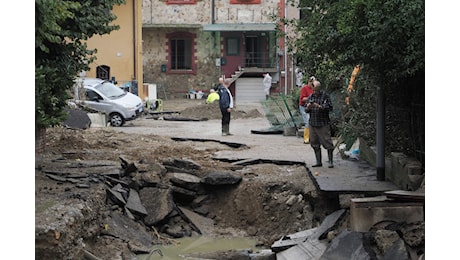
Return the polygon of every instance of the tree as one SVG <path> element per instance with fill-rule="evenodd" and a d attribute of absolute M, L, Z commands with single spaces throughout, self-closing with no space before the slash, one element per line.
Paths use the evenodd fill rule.
<path fill-rule="evenodd" d="M 85 41 L 96 34 L 103 35 L 120 28 L 112 23 L 117 18 L 111 11 L 114 5 L 124 4 L 126 0 L 82 0 L 78 1 L 52 0 L 36 0 L 35 5 L 35 124 L 36 130 L 58 125 L 66 119 L 67 115 L 65 110 L 66 102 L 69 97 L 69 90 L 74 85 L 74 81 L 81 71 L 89 70 L 89 64 L 95 60 L 96 49 L 92 50 L 88 49 Z"/>
<path fill-rule="evenodd" d="M 424 0 L 405 1 L 401 0 L 345 0 L 341 1 L 323 0 L 299 0 L 298 6 L 301 11 L 301 18 L 297 20 L 286 20 L 281 22 L 295 25 L 298 38 L 289 40 L 289 48 L 298 64 L 305 71 L 307 76 L 314 75 L 334 94 L 339 97 L 336 107 L 339 111 L 338 120 L 339 130 L 343 136 L 365 137 L 372 145 L 375 141 L 376 91 L 377 87 L 385 88 L 386 104 L 386 135 L 385 146 L 391 151 L 401 151 L 419 158 L 424 156 L 424 77 L 425 65 L 424 52 L 425 48 L 424 19 Z M 348 106 L 344 103 L 348 81 L 355 65 L 360 65 L 361 69 L 355 83 L 353 92 L 349 93 L 351 102 Z"/>

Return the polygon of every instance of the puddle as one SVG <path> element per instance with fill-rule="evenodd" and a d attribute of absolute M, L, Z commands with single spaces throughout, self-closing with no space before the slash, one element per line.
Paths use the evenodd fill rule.
<path fill-rule="evenodd" d="M 173 260 L 198 259 L 183 256 L 192 253 L 206 253 L 224 250 L 241 250 L 246 249 L 255 252 L 262 250 L 263 248 L 256 247 L 256 241 L 248 238 L 222 238 L 204 237 L 186 237 L 174 240 L 178 242 L 178 245 L 155 246 L 151 249 L 159 249 L 163 256 L 160 255 L 159 252 L 154 252 L 149 256 L 148 254 L 142 255 L 138 255 L 138 260 Z"/>

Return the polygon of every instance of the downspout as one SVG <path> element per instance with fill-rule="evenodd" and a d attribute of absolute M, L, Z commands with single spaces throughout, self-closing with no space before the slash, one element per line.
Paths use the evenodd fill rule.
<path fill-rule="evenodd" d="M 285 33 L 284 40 L 284 64 L 285 78 L 284 76 L 285 81 L 284 86 L 285 84 L 285 93 L 283 94 L 287 95 L 288 74 L 287 63 L 287 39 L 286 35 L 287 27 L 286 23 L 284 23 L 284 35 Z M 286 19 L 287 15 L 287 4 L 285 0 L 283 0 L 284 12 L 284 19 Z"/>
<path fill-rule="evenodd" d="M 213 41 L 212 47 L 213 51 L 216 47 L 221 45 L 216 41 L 218 40 L 216 34 L 217 34 L 216 31 L 212 30 L 211 33 L 211 34 Z M 211 0 L 211 24 L 215 24 L 215 0 Z M 220 64 L 219 67 L 219 78 L 222 74 L 222 69 Z M 221 55 L 219 47 L 218 50 L 219 56 L 221 59 Z M 220 36 L 220 34 L 218 35 Z M 220 37 L 218 38 L 220 39 Z"/>
<path fill-rule="evenodd" d="M 385 98 L 384 85 L 378 86 L 377 91 L 377 135 L 376 142 L 377 150 L 376 157 L 377 179 L 379 181 L 385 181 Z"/>
<path fill-rule="evenodd" d="M 133 58 L 134 62 L 133 67 L 134 71 L 133 75 L 134 75 L 132 80 L 136 80 L 137 78 L 137 54 L 136 56 L 137 50 L 137 41 L 136 14 L 136 3 L 135 5 L 136 0 L 132 0 L 133 14 Z M 139 81 L 137 86 L 138 90 L 138 95 L 139 93 Z"/>
<path fill-rule="evenodd" d="M 290 59 L 290 66 L 291 78 L 290 76 L 291 80 L 290 88 L 291 94 L 296 87 L 296 76 L 297 76 L 295 72 L 295 68 L 293 71 L 294 65 L 294 61 L 291 56 Z"/>
<path fill-rule="evenodd" d="M 215 24 L 215 0 L 212 0 L 211 3 L 211 24 Z"/>

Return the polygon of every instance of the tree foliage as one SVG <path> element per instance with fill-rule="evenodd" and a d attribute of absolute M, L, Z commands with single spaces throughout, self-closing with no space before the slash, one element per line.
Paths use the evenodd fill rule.
<path fill-rule="evenodd" d="M 117 18 L 111 11 L 114 5 L 124 4 L 126 0 L 100 0 L 96 1 L 90 0 L 71 1 L 59 0 L 35 0 L 35 121 L 36 127 L 44 128 L 60 124 L 67 116 L 65 110 L 66 102 L 69 97 L 69 90 L 73 85 L 75 79 L 81 71 L 89 70 L 89 64 L 95 60 L 96 49 L 90 50 L 84 42 L 94 35 L 105 35 L 120 27 L 111 23 Z"/>
<path fill-rule="evenodd" d="M 386 122 L 385 145 L 390 148 L 385 151 L 400 151 L 410 155 L 424 155 L 424 79 L 425 61 L 424 56 L 425 44 L 424 23 L 425 13 L 423 0 L 406 1 L 400 0 L 299 0 L 298 7 L 301 11 L 301 19 L 280 21 L 294 26 L 297 38 L 288 40 L 288 47 L 297 63 L 304 71 L 305 76 L 315 75 L 335 98 L 335 123 L 341 136 L 350 138 L 365 137 L 371 145 L 375 144 L 376 128 L 376 100 L 377 88 L 384 88 L 386 109 L 385 114 Z M 362 67 L 354 84 L 353 92 L 348 93 L 346 89 L 353 69 L 358 64 Z M 347 106 L 344 102 L 345 96 L 350 96 L 350 102 Z"/>

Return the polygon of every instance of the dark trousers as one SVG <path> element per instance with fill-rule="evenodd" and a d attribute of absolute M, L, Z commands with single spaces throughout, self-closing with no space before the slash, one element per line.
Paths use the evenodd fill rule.
<path fill-rule="evenodd" d="M 318 149 L 322 145 L 325 149 L 329 150 L 334 148 L 334 145 L 332 141 L 330 129 L 330 125 L 328 125 L 320 127 L 314 127 L 310 125 L 309 128 L 310 134 L 309 139 L 310 137 L 310 144 L 313 149 Z"/>
<path fill-rule="evenodd" d="M 227 125 L 231 124 L 230 123 L 231 113 L 226 110 L 228 109 L 221 109 L 222 118 L 221 122 L 222 126 Z"/>

